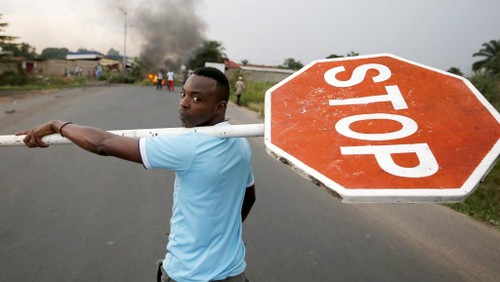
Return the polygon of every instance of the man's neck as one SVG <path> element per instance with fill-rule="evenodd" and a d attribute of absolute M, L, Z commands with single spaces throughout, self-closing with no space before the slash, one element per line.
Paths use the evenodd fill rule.
<path fill-rule="evenodd" d="M 222 122 L 226 121 L 225 116 L 220 116 L 222 117 L 215 117 L 215 118 L 210 120 L 203 124 L 197 125 L 200 126 L 213 126 Z"/>

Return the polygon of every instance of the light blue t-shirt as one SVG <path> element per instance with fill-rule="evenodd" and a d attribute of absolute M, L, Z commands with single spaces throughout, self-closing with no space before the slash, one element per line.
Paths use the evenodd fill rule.
<path fill-rule="evenodd" d="M 251 151 L 248 141 L 242 138 L 218 138 L 199 133 L 189 133 L 184 135 L 141 138 L 140 143 L 140 151 L 144 166 L 148 169 L 166 169 L 175 171 L 173 214 L 170 223 L 170 233 L 166 256 L 163 262 L 164 269 L 171 278 L 177 281 L 200 281 L 219 280 L 242 273 L 246 267 L 244 243 L 241 236 L 242 230 L 241 209 L 246 187 L 254 185 L 254 177 L 251 164 Z"/>

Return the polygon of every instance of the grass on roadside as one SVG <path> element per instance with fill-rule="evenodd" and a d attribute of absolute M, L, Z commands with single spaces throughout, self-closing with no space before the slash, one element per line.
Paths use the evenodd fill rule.
<path fill-rule="evenodd" d="M 264 101 L 265 93 L 268 89 L 278 83 L 276 82 L 265 82 L 245 81 L 245 92 L 241 95 L 241 99 L 240 101 L 242 106 L 249 108 L 251 110 L 257 112 L 262 118 L 264 115 Z M 230 82 L 232 89 L 232 93 L 229 99 L 233 102 L 236 102 L 236 96 L 234 93 L 234 89 L 235 79 L 231 79 Z"/>
<path fill-rule="evenodd" d="M 500 230 L 500 162 L 497 162 L 496 164 L 480 185 L 476 189 L 471 196 L 468 197 L 465 201 L 446 205 L 460 212 L 468 215 L 476 219 L 487 223 Z"/>

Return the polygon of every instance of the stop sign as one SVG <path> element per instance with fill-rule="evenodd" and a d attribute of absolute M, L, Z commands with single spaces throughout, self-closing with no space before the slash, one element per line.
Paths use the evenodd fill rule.
<path fill-rule="evenodd" d="M 269 153 L 342 200 L 348 202 L 447 202 L 463 200 L 472 192 L 500 154 L 500 118 L 498 113 L 465 78 L 387 54 L 315 61 L 267 91 L 265 100 L 265 142 Z"/>

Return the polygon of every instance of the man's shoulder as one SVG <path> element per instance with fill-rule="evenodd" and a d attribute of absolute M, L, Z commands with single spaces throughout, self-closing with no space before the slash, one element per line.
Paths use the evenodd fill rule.
<path fill-rule="evenodd" d="M 166 144 L 175 145 L 178 147 L 185 147 L 192 146 L 193 142 L 197 139 L 195 132 L 188 132 L 190 133 L 180 134 L 168 135 L 143 137 L 142 139 L 144 139 L 146 143 L 155 144 L 160 147 L 166 145 Z"/>

